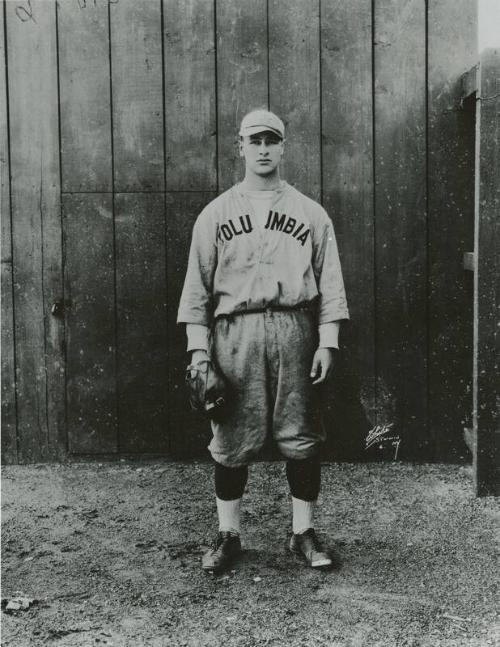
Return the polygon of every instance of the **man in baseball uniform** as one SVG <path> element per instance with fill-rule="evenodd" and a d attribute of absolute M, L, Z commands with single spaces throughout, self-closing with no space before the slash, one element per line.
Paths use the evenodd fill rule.
<path fill-rule="evenodd" d="M 229 406 L 222 420 L 212 423 L 213 436 L 209 449 L 215 462 L 215 492 L 220 529 L 213 547 L 201 560 L 204 570 L 219 571 L 228 567 L 241 550 L 240 535 L 240 505 L 248 474 L 248 465 L 258 454 L 268 437 L 272 438 L 286 460 L 286 473 L 292 497 L 292 535 L 288 547 L 314 567 L 331 566 L 331 558 L 322 547 L 314 530 L 314 508 L 320 489 L 320 449 L 325 436 L 322 426 L 317 424 L 315 403 L 318 385 L 326 381 L 332 370 L 334 349 L 338 347 L 339 322 L 349 317 L 334 229 L 323 207 L 280 179 L 279 166 L 284 153 L 285 129 L 280 117 L 266 110 L 254 110 L 241 121 L 239 146 L 240 156 L 245 160 L 245 176 L 243 181 L 222 194 L 204 208 L 194 226 L 187 272 L 178 313 L 178 323 L 185 323 L 192 366 L 211 359 L 227 381 L 231 391 Z"/>

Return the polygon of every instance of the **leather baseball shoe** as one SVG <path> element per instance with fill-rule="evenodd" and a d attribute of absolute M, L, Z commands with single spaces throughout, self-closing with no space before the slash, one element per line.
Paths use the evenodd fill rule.
<path fill-rule="evenodd" d="M 305 559 L 310 566 L 314 568 L 327 567 L 332 566 L 332 559 L 323 548 L 313 528 L 311 528 L 300 534 L 293 534 L 289 543 L 289 548 L 291 552 Z"/>
<path fill-rule="evenodd" d="M 229 567 L 231 563 L 241 552 L 241 543 L 239 535 L 226 531 L 219 531 L 212 548 L 203 555 L 202 560 L 202 569 L 208 571 L 219 572 Z"/>

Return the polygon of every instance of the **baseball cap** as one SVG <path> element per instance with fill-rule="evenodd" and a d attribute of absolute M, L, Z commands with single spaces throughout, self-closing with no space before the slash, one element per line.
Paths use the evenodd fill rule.
<path fill-rule="evenodd" d="M 255 110 L 244 116 L 241 123 L 239 134 L 241 136 L 248 136 L 265 131 L 270 131 L 276 134 L 283 140 L 285 128 L 283 122 L 278 116 L 271 112 L 266 110 Z"/>

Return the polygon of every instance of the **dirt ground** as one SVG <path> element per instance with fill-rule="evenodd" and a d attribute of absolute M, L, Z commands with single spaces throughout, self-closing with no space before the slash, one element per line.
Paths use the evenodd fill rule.
<path fill-rule="evenodd" d="M 498 561 L 500 508 L 497 500 L 473 498 L 470 468 L 438 465 L 374 464 L 325 464 L 317 527 L 322 537 L 342 554 L 342 567 L 330 572 L 312 571 L 284 550 L 286 533 L 290 531 L 290 502 L 282 463 L 260 463 L 252 466 L 242 515 L 245 555 L 229 574 L 214 576 L 201 572 L 200 557 L 215 533 L 216 514 L 213 500 L 211 466 L 207 463 L 122 463 L 20 466 L 3 468 L 3 579 L 2 644 L 6 646 L 44 645 L 69 646 L 222 646 L 443 647 L 500 645 Z M 20 594 L 34 600 L 27 610 L 7 611 L 5 603 Z"/>

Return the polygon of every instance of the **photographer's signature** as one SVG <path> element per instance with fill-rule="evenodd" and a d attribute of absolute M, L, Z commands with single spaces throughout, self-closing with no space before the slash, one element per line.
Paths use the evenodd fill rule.
<path fill-rule="evenodd" d="M 400 436 L 396 435 L 392 436 L 387 436 L 393 427 L 395 423 L 387 423 L 389 424 L 377 425 L 369 431 L 365 441 L 365 450 L 379 443 L 379 448 L 382 448 L 383 444 L 389 443 L 395 447 L 395 451 L 394 460 L 397 460 L 398 451 L 401 440 Z"/>

